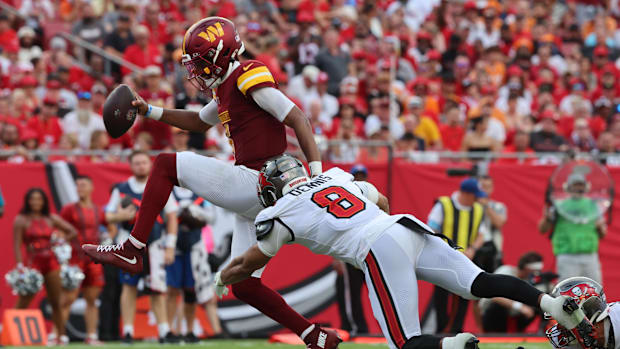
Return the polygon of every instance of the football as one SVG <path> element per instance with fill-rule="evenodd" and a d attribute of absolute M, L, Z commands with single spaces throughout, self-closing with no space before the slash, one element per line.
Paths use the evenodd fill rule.
<path fill-rule="evenodd" d="M 106 130 L 112 138 L 118 138 L 127 132 L 132 126 L 136 118 L 137 109 L 130 103 L 136 99 L 130 87 L 124 84 L 121 84 L 108 95 L 103 107 L 103 117 Z"/>

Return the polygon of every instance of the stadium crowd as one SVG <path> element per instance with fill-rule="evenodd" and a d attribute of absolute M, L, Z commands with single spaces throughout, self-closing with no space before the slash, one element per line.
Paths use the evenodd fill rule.
<path fill-rule="evenodd" d="M 16 162 L 34 160 L 31 149 L 199 149 L 232 152 L 223 129 L 213 128 L 207 135 L 189 134 L 149 120 L 140 120 L 126 137 L 111 139 L 106 135 L 100 114 L 107 93 L 122 81 L 135 88 L 149 103 L 166 107 L 198 109 L 212 97 L 196 90 L 185 80 L 186 70 L 179 64 L 183 34 L 189 25 L 204 16 L 217 15 L 233 19 L 246 46 L 245 58 L 261 60 L 269 67 L 281 88 L 307 113 L 318 138 L 346 141 L 325 148 L 326 158 L 334 162 L 385 161 L 388 153 L 372 148 L 361 149 L 346 140 L 378 140 L 392 142 L 399 152 L 434 150 L 505 153 L 562 151 L 573 149 L 588 152 L 615 153 L 620 147 L 620 115 L 618 111 L 620 34 L 617 22 L 620 12 L 616 1 L 581 0 L 551 1 L 508 0 L 504 1 L 350 0 L 162 0 L 156 1 L 122 0 L 59 1 L 3 0 L 19 10 L 20 17 L 4 11 L 0 16 L 0 85 L 0 146 L 15 153 L 2 159 Z M 142 68 L 139 73 L 113 63 L 58 36 L 64 30 Z M 115 155 L 80 158 L 89 161 L 115 161 Z"/>

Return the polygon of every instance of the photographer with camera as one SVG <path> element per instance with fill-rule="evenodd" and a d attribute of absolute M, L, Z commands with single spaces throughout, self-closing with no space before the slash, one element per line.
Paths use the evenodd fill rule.
<path fill-rule="evenodd" d="M 522 303 L 503 298 L 493 298 L 491 299 L 482 299 L 479 303 L 480 310 L 482 315 L 482 326 L 484 331 L 493 333 L 518 332 L 523 332 L 527 327 L 536 317 L 536 309 Z M 495 274 L 510 275 L 529 282 L 534 286 L 549 284 L 550 280 L 556 274 L 543 273 L 543 258 L 539 253 L 531 251 L 524 254 L 520 257 L 517 266 L 505 265 L 501 266 L 494 272 Z"/>
<path fill-rule="evenodd" d="M 607 234 L 607 227 L 603 216 L 599 212 L 596 202 L 585 195 L 589 190 L 590 184 L 582 173 L 572 173 L 564 184 L 564 191 L 570 196 L 565 199 L 556 201 L 556 203 L 546 208 L 544 216 L 539 223 L 539 231 L 544 234 L 549 233 L 553 248 L 553 252 L 556 257 L 557 272 L 561 281 L 570 277 L 579 276 L 584 276 L 592 279 L 599 283 L 602 282 L 601 268 L 598 255 L 599 245 L 599 240 Z"/>

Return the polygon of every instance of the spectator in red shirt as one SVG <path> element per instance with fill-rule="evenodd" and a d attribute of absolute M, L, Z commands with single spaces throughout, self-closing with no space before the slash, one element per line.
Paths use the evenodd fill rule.
<path fill-rule="evenodd" d="M 4 13 L 0 13 L 0 48 L 5 49 L 10 46 L 14 47 L 19 45 L 17 35 L 15 31 L 11 28 L 10 23 L 8 16 Z"/>
<path fill-rule="evenodd" d="M 519 129 L 514 135 L 513 144 L 505 147 L 502 154 L 509 154 L 520 153 L 533 154 L 534 152 L 532 148 L 530 148 L 530 137 L 528 133 Z M 524 156 L 517 157 L 511 157 L 501 158 L 497 161 L 500 163 L 526 163 L 531 162 L 534 158 L 527 158 Z"/>
<path fill-rule="evenodd" d="M 57 144 L 63 132 L 57 116 L 58 106 L 58 101 L 50 97 L 45 97 L 39 115 L 30 119 L 27 123 L 26 127 L 35 133 L 39 144 L 44 147 L 52 147 Z"/>
<path fill-rule="evenodd" d="M 157 45 L 150 40 L 149 28 L 141 25 L 135 29 L 134 35 L 135 39 L 135 44 L 128 46 L 124 53 L 124 59 L 140 67 L 145 68 L 150 65 L 161 65 L 162 61 L 162 55 Z M 131 72 L 128 68 L 122 67 L 122 73 L 125 75 Z"/>
<path fill-rule="evenodd" d="M 460 151 L 465 131 L 461 119 L 461 111 L 456 103 L 449 103 L 444 113 L 446 123 L 440 124 L 439 129 L 443 142 L 443 146 L 446 150 L 455 151 Z"/>
<path fill-rule="evenodd" d="M 145 19 L 142 24 L 150 31 L 150 36 L 155 44 L 160 45 L 164 45 L 172 40 L 171 36 L 168 30 L 167 23 L 163 16 L 165 14 L 160 11 L 159 3 L 155 2 L 151 2 L 145 9 Z"/>

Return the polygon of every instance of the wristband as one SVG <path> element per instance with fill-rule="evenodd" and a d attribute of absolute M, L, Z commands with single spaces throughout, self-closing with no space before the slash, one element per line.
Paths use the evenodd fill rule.
<path fill-rule="evenodd" d="M 312 161 L 308 164 L 310 171 L 310 176 L 313 177 L 322 174 L 322 165 L 321 161 Z"/>
<path fill-rule="evenodd" d="M 523 303 L 517 301 L 513 301 L 511 306 L 513 311 L 519 312 L 523 307 Z"/>
<path fill-rule="evenodd" d="M 150 104 L 148 104 L 148 108 L 146 114 L 145 112 L 145 117 L 155 120 L 160 120 L 163 114 L 164 109 L 163 108 L 154 106 Z"/>
<path fill-rule="evenodd" d="M 176 234 L 166 234 L 165 241 L 165 247 L 168 248 L 176 248 L 177 236 Z"/>

